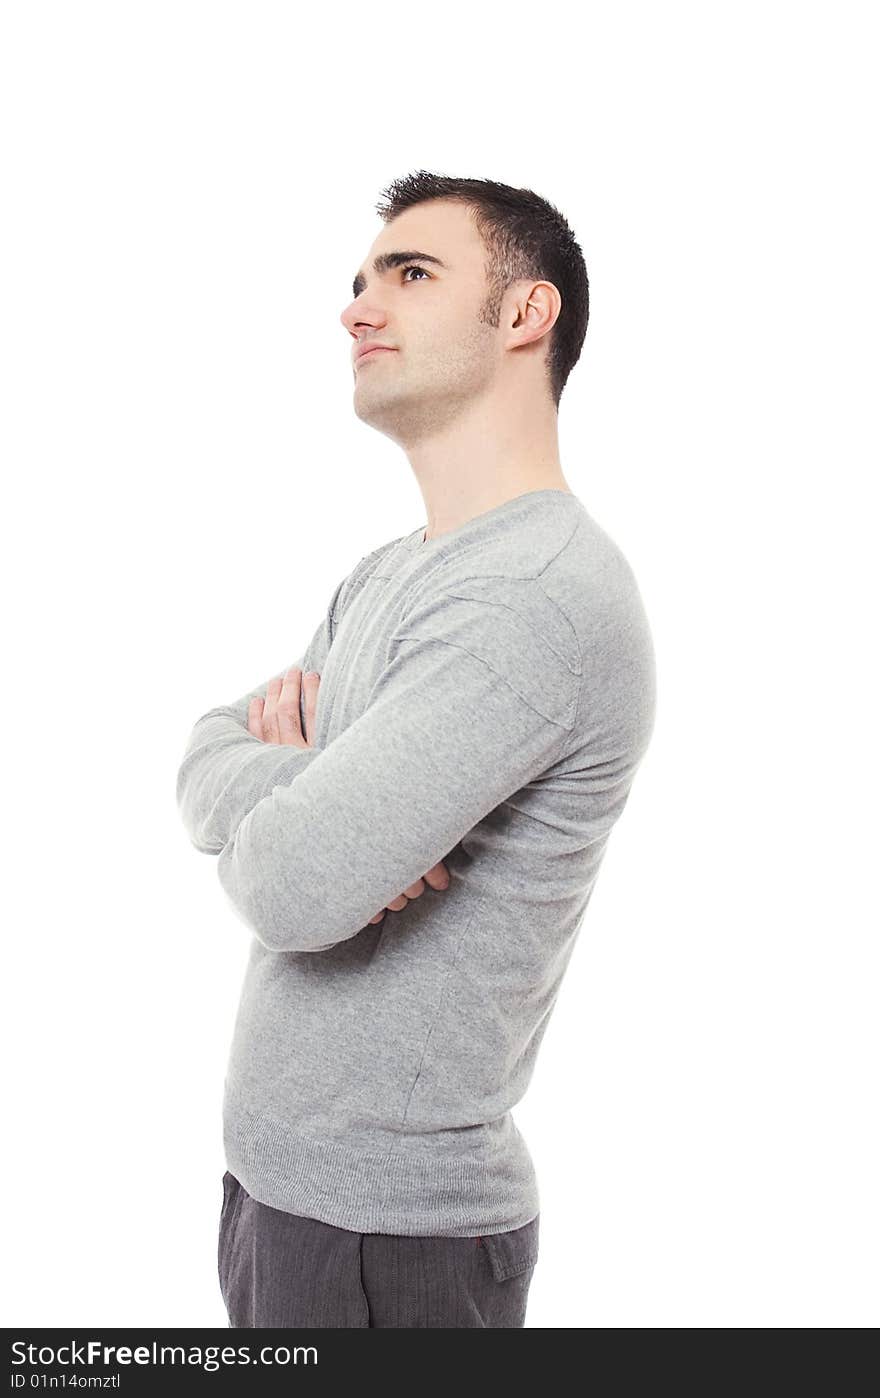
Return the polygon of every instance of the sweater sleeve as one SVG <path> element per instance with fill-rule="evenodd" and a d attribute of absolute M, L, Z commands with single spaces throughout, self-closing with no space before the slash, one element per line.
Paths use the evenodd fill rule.
<path fill-rule="evenodd" d="M 194 847 L 205 854 L 219 854 L 233 835 L 244 816 L 279 783 L 289 784 L 304 771 L 320 750 L 266 742 L 250 733 L 247 728 L 249 702 L 254 696 L 265 698 L 271 678 L 284 677 L 289 666 L 227 705 L 215 707 L 203 714 L 191 730 L 177 774 L 176 796 L 180 817 Z M 336 614 L 347 578 L 336 587 L 325 615 L 303 654 L 292 664 L 301 669 L 322 672 L 335 632 Z M 306 718 L 301 702 L 301 724 Z"/>
<path fill-rule="evenodd" d="M 284 677 L 288 666 L 229 704 L 213 708 L 200 716 L 191 730 L 177 774 L 176 796 L 179 813 L 192 844 L 202 853 L 219 854 L 234 834 L 242 819 L 280 783 L 290 784 L 304 772 L 320 750 L 266 742 L 249 733 L 247 726 L 249 702 L 254 696 L 265 698 L 271 678 Z M 303 670 L 322 672 L 338 625 L 347 606 L 386 554 L 400 541 L 397 537 L 364 555 L 334 590 L 324 616 L 305 651 L 292 665 Z M 301 699 L 301 724 L 305 716 Z"/>
<path fill-rule="evenodd" d="M 444 857 L 475 824 L 513 793 L 542 774 L 572 739 L 580 691 L 580 664 L 557 652 L 528 617 L 475 596 L 444 594 L 416 608 L 390 641 L 388 662 L 373 689 L 364 712 L 309 764 L 293 784 L 276 783 L 243 819 L 218 860 L 218 876 L 238 915 L 269 950 L 318 952 L 359 933 L 379 911 Z"/>

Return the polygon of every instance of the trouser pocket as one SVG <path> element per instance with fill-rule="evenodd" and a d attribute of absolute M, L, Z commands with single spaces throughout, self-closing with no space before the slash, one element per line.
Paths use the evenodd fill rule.
<path fill-rule="evenodd" d="M 227 1283 L 232 1240 L 232 1227 L 240 1185 L 235 1176 L 228 1169 L 223 1175 L 223 1196 L 218 1234 L 217 1266 L 219 1283 L 224 1302 L 227 1298 Z"/>
<path fill-rule="evenodd" d="M 483 1235 L 482 1240 L 487 1252 L 494 1277 L 499 1282 L 527 1272 L 536 1265 L 538 1254 L 539 1228 L 539 1215 L 533 1220 L 516 1229 L 501 1233 Z"/>

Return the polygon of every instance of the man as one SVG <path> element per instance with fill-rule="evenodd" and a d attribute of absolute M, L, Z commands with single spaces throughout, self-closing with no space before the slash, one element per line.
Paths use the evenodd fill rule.
<path fill-rule="evenodd" d="M 557 439 L 558 398 L 584 343 L 589 288 L 581 251 L 561 214 L 531 191 L 420 171 L 390 186 L 381 229 L 358 272 L 342 322 L 352 341 L 355 413 L 404 448 L 425 500 L 426 524 L 367 553 L 338 586 L 310 644 L 292 667 L 196 722 L 178 775 L 177 800 L 192 843 L 218 858 L 220 883 L 253 937 L 224 1088 L 224 1143 L 227 1162 L 218 1251 L 220 1284 L 232 1326 L 522 1327 L 538 1246 L 538 1192 L 532 1161 L 510 1113 L 524 1093 L 608 841 L 652 732 L 655 701 L 654 652 L 636 580 L 621 552 L 587 512 L 563 478 Z"/>

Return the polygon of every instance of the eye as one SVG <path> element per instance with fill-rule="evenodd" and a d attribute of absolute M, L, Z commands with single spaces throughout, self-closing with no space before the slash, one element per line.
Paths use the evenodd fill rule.
<path fill-rule="evenodd" d="M 405 266 L 402 270 L 404 277 L 410 271 L 416 271 L 422 273 L 426 278 L 430 279 L 430 274 L 427 273 L 424 268 L 416 265 Z"/>

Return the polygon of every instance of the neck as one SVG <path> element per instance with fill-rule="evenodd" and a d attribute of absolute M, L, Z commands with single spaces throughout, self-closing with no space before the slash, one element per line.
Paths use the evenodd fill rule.
<path fill-rule="evenodd" d="M 454 529 L 476 515 L 531 490 L 548 488 L 570 491 L 561 466 L 558 444 L 557 414 L 551 403 L 537 412 L 509 414 L 506 420 L 491 412 L 490 405 L 478 401 L 470 405 L 436 433 L 405 449 L 422 493 L 427 520 L 426 539 Z"/>

